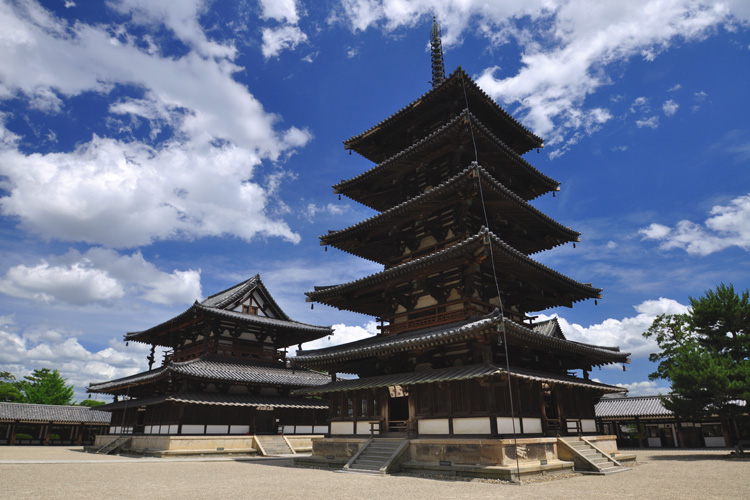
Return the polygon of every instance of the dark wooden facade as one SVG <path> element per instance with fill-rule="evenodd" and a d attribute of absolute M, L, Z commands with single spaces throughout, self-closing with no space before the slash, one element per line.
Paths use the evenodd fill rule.
<path fill-rule="evenodd" d="M 333 190 L 380 212 L 367 220 L 321 237 L 321 243 L 384 265 L 382 271 L 349 283 L 318 287 L 307 294 L 308 300 L 377 317 L 381 334 L 371 339 L 315 351 L 299 351 L 292 361 L 296 366 L 357 375 L 358 381 L 338 380 L 324 386 L 302 389 L 295 393 L 325 395 L 331 402 L 331 435 L 364 434 L 377 427 L 382 432 L 408 432 L 411 436 L 450 435 L 506 436 L 519 433 L 529 435 L 595 433 L 594 404 L 605 393 L 622 391 L 587 379 L 592 367 L 629 361 L 619 349 L 567 341 L 556 321 L 534 323 L 534 312 L 600 297 L 601 290 L 563 275 L 535 261 L 529 255 L 578 240 L 580 235 L 532 207 L 528 201 L 559 189 L 560 184 L 537 170 L 520 156 L 543 143 L 492 101 L 460 67 L 447 78 L 439 79 L 431 91 L 367 131 L 344 142 L 345 146 L 377 164 L 368 171 L 335 185 Z M 583 379 L 569 375 L 578 369 L 584 373 Z"/>
<path fill-rule="evenodd" d="M 150 344 L 149 371 L 112 381 L 89 385 L 88 391 L 115 395 L 115 402 L 100 408 L 112 412 L 111 433 L 188 435 L 203 434 L 262 434 L 283 431 L 293 433 L 318 433 L 327 431 L 327 401 L 290 396 L 292 390 L 328 383 L 331 378 L 315 371 L 286 367 L 286 347 L 332 334 L 330 328 L 295 322 L 283 313 L 257 276 L 195 304 L 178 316 L 147 330 L 126 334 L 125 340 Z M 161 367 L 153 368 L 156 346 L 167 349 Z"/>

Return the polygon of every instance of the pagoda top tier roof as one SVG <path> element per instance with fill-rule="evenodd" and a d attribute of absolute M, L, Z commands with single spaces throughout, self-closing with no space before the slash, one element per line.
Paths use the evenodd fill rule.
<path fill-rule="evenodd" d="M 88 392 L 115 394 L 123 393 L 130 387 L 153 383 L 160 380 L 178 377 L 216 383 L 223 383 L 278 387 L 289 387 L 298 388 L 324 384 L 330 381 L 330 376 L 310 370 L 297 368 L 287 368 L 284 364 L 229 359 L 213 356 L 209 356 L 182 362 L 172 361 L 159 368 L 134 375 L 100 383 L 91 383 L 87 389 Z"/>
<path fill-rule="evenodd" d="M 133 341 L 173 348 L 175 340 L 192 331 L 201 321 L 214 320 L 226 328 L 238 328 L 260 337 L 269 335 L 274 338 L 275 347 L 285 347 L 317 339 L 331 334 L 332 327 L 312 325 L 291 320 L 276 303 L 261 281 L 259 274 L 254 277 L 209 297 L 201 302 L 197 301 L 182 313 L 162 323 L 142 331 L 130 332 L 125 335 L 125 341 Z M 252 296 L 260 298 L 266 311 L 266 315 L 243 312 L 240 306 Z"/>
<path fill-rule="evenodd" d="M 474 152 L 471 140 L 476 141 L 476 155 L 467 153 L 470 161 L 478 160 L 501 182 L 507 185 L 520 197 L 526 200 L 531 200 L 545 193 L 559 190 L 560 183 L 542 173 L 518 154 L 481 122 L 475 114 L 464 108 L 454 116 L 448 118 L 443 125 L 361 174 L 333 185 L 334 193 L 341 193 L 373 209 L 384 210 L 404 200 L 377 187 L 383 185 L 388 187 L 398 186 L 403 178 L 421 166 L 425 157 L 449 153 L 454 157 L 456 148 L 462 143 L 467 143 L 466 151 Z"/>
<path fill-rule="evenodd" d="M 612 363 L 627 363 L 629 354 L 620 352 L 618 347 L 606 347 L 576 342 L 538 332 L 534 328 L 525 326 L 503 317 L 497 309 L 484 317 L 476 317 L 456 323 L 431 327 L 391 336 L 379 335 L 341 345 L 308 351 L 298 351 L 295 357 L 290 360 L 293 365 L 322 369 L 333 364 L 360 359 L 392 355 L 399 352 L 407 352 L 449 344 L 467 340 L 490 333 L 495 340 L 499 334 L 498 325 L 502 323 L 509 343 L 515 342 L 563 353 L 584 357 L 595 365 L 602 365 Z"/>
<path fill-rule="evenodd" d="M 416 219 L 420 215 L 426 215 L 458 201 L 457 193 L 465 194 L 465 184 L 477 180 L 483 184 L 482 192 L 484 199 L 498 214 L 522 226 L 523 230 L 518 232 L 518 238 L 507 242 L 522 253 L 529 254 L 548 249 L 567 242 L 579 241 L 580 233 L 564 226 L 532 206 L 509 189 L 497 181 L 482 167 L 474 163 L 457 175 L 415 197 L 392 208 L 339 231 L 332 231 L 320 237 L 321 245 L 330 245 L 345 251 L 372 261 L 387 264 L 388 255 L 381 246 L 366 237 L 371 234 L 390 231 L 392 228 Z"/>
<path fill-rule="evenodd" d="M 388 288 L 394 288 L 423 274 L 439 272 L 447 269 L 465 264 L 467 256 L 480 260 L 490 257 L 495 258 L 495 265 L 499 273 L 513 271 L 519 278 L 523 278 L 534 284 L 539 289 L 555 293 L 531 296 L 531 287 L 523 287 L 518 293 L 524 296 L 523 305 L 525 311 L 537 311 L 561 305 L 568 305 L 585 299 L 600 298 L 601 289 L 574 280 L 532 259 L 507 244 L 486 228 L 482 228 L 479 232 L 468 238 L 444 249 L 351 282 L 333 286 L 317 287 L 313 292 L 306 292 L 308 300 L 320 302 L 342 309 L 380 316 L 382 311 L 371 309 L 369 305 L 362 307 L 348 297 L 356 295 L 360 297 Z"/>
<path fill-rule="evenodd" d="M 410 145 L 402 142 L 410 139 L 402 132 L 420 121 L 422 128 L 435 121 L 434 117 L 443 113 L 456 102 L 467 103 L 471 111 L 492 130 L 503 137 L 507 144 L 518 154 L 523 154 L 534 148 L 542 147 L 543 140 L 524 127 L 502 108 L 490 97 L 462 70 L 459 66 L 449 77 L 416 100 L 364 132 L 344 141 L 345 148 L 355 151 L 366 158 L 376 163 L 382 162 L 389 156 Z"/>

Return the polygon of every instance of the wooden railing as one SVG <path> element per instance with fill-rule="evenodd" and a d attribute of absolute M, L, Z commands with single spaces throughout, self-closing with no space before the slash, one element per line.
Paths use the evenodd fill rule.
<path fill-rule="evenodd" d="M 408 420 L 390 420 L 388 424 L 388 428 L 389 432 L 407 432 L 407 426 Z"/>
<path fill-rule="evenodd" d="M 475 314 L 488 314 L 496 307 L 490 304 L 474 300 L 458 300 L 418 310 L 394 317 L 393 322 L 400 317 L 420 316 L 416 318 L 379 327 L 383 335 L 392 335 L 399 332 L 407 331 L 460 321 L 466 319 Z M 450 311 L 446 311 L 447 308 L 456 305 L 462 305 L 461 309 Z"/>

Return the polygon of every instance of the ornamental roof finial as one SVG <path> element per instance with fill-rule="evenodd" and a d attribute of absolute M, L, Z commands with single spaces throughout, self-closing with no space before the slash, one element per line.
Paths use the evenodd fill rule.
<path fill-rule="evenodd" d="M 431 50 L 432 74 L 432 84 L 433 88 L 439 85 L 443 81 L 446 79 L 445 74 L 442 45 L 441 40 L 441 28 L 433 15 L 433 21 L 430 40 Z"/>

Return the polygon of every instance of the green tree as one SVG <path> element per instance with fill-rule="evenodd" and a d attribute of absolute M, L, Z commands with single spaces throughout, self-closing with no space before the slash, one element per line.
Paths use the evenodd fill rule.
<path fill-rule="evenodd" d="M 86 406 L 92 408 L 93 408 L 107 404 L 103 401 L 101 401 L 89 399 L 86 399 L 77 404 L 80 406 Z"/>
<path fill-rule="evenodd" d="M 648 376 L 652 379 L 667 379 L 671 381 L 671 394 L 663 398 L 664 405 L 678 415 L 687 418 L 699 418 L 717 414 L 722 420 L 726 436 L 731 434 L 727 424 L 727 418 L 737 417 L 747 410 L 738 403 L 750 400 L 750 294 L 747 290 L 738 294 L 732 285 L 721 284 L 714 290 L 709 290 L 699 298 L 690 298 L 691 307 L 688 313 L 679 315 L 664 315 L 658 316 L 644 336 L 655 340 L 661 351 L 650 355 L 649 360 L 658 363 L 656 371 Z"/>
<path fill-rule="evenodd" d="M 56 369 L 50 371 L 47 367 L 33 371 L 31 375 L 25 376 L 21 388 L 24 394 L 26 403 L 44 404 L 53 405 L 67 405 L 71 404 L 74 394 L 74 387 L 66 385 L 66 381 Z"/>
<path fill-rule="evenodd" d="M 3 370 L 0 374 L 0 401 L 5 402 L 23 402 L 24 396 L 20 389 L 20 383 L 12 373 Z"/>

